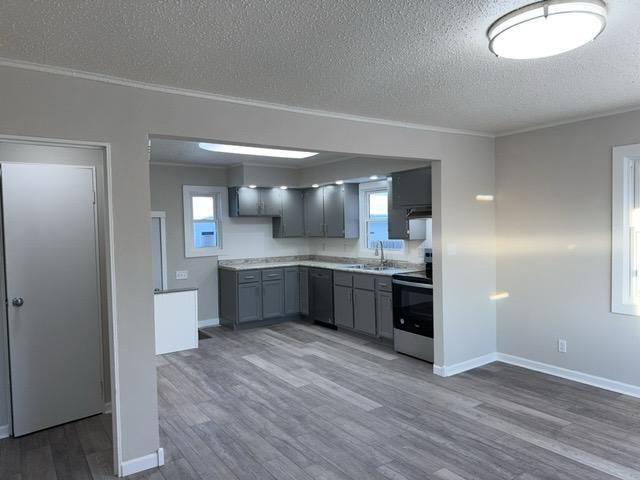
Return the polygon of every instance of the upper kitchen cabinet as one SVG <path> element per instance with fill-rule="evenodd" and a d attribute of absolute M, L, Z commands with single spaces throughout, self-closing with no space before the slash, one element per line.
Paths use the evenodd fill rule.
<path fill-rule="evenodd" d="M 426 208 L 431 209 L 432 202 L 431 181 L 431 167 L 421 168 L 398 172 L 391 175 L 392 179 L 392 202 L 393 208 L 402 208 L 406 209 L 417 208 Z"/>
<path fill-rule="evenodd" d="M 387 178 L 388 190 L 388 209 L 387 213 L 388 217 L 388 238 L 395 240 L 409 240 L 409 222 L 407 218 L 407 208 L 396 208 L 393 204 L 393 183 L 391 178 Z"/>
<path fill-rule="evenodd" d="M 328 185 L 305 191 L 304 199 L 305 227 L 305 236 L 312 237 L 351 238 L 359 238 L 359 221 L 358 184 L 345 184 L 343 185 Z"/>
<path fill-rule="evenodd" d="M 282 209 L 282 213 L 280 217 L 273 217 L 273 238 L 304 237 L 305 233 L 304 216 L 304 211 L 303 190 L 298 190 L 289 189 L 287 190 L 280 190 Z"/>
<path fill-rule="evenodd" d="M 278 187 L 270 188 L 231 187 L 228 191 L 229 199 L 229 217 L 248 216 L 269 216 L 274 217 L 282 215 L 282 206 L 281 191 Z"/>

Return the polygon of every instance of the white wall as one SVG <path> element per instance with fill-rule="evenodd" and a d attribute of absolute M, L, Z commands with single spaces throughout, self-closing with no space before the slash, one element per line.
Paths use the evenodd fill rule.
<path fill-rule="evenodd" d="M 0 70 L 0 134 L 108 142 L 111 146 L 112 160 L 114 259 L 117 341 L 118 372 L 114 372 L 119 385 L 117 392 L 120 408 L 122 459 L 126 460 L 152 453 L 159 445 L 152 305 L 152 286 L 149 215 L 150 205 L 147 145 L 149 134 L 166 135 L 359 154 L 442 160 L 435 177 L 441 176 L 441 202 L 435 208 L 441 219 L 434 223 L 434 234 L 440 234 L 443 245 L 457 244 L 456 255 L 443 255 L 439 242 L 434 247 L 434 269 L 441 279 L 434 290 L 438 304 L 435 329 L 445 332 L 443 345 L 436 345 L 436 362 L 445 366 L 495 351 L 495 305 L 486 297 L 495 287 L 494 206 L 481 205 L 474 201 L 475 194 L 494 191 L 494 140 L 490 138 L 396 126 L 274 109 L 106 83 L 82 78 L 3 66 Z"/>
<path fill-rule="evenodd" d="M 497 280 L 498 288 L 510 291 L 510 298 L 498 302 L 498 351 L 634 385 L 640 385 L 640 318 L 610 313 L 611 251 L 612 146 L 640 143 L 640 112 L 632 112 L 500 138 L 496 140 L 497 222 L 498 245 Z M 568 341 L 568 353 L 558 354 L 557 341 L 560 337 Z"/>

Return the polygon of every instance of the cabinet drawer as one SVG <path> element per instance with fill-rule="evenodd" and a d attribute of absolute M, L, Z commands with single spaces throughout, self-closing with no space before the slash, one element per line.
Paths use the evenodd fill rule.
<path fill-rule="evenodd" d="M 243 284 L 241 283 L 246 283 L 257 282 L 261 279 L 259 270 L 251 270 L 247 271 L 242 271 L 238 273 L 238 283 Z"/>
<path fill-rule="evenodd" d="M 339 271 L 334 271 L 334 284 L 349 287 L 353 287 L 353 274 Z"/>
<path fill-rule="evenodd" d="M 369 290 L 374 290 L 374 281 L 375 277 L 373 275 L 363 274 L 353 275 L 353 284 L 354 288 Z"/>
<path fill-rule="evenodd" d="M 375 286 L 376 290 L 381 291 L 389 292 L 392 291 L 392 277 L 390 276 L 388 277 L 376 277 L 375 280 Z"/>
<path fill-rule="evenodd" d="M 283 279 L 283 270 L 281 269 L 264 269 L 266 270 L 262 270 L 262 280 L 264 281 L 275 280 L 279 280 Z"/>

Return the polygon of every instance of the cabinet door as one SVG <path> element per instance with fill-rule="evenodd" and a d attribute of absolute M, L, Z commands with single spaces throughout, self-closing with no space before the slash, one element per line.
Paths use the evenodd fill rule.
<path fill-rule="evenodd" d="M 404 240 L 409 239 L 409 223 L 406 216 L 407 214 L 407 209 L 403 208 L 394 208 L 393 201 L 394 197 L 393 192 L 393 183 L 391 179 L 387 179 L 388 191 L 388 238 L 396 240 L 400 239 Z"/>
<path fill-rule="evenodd" d="M 309 275 L 308 268 L 304 267 L 300 267 L 300 312 L 304 315 L 309 315 Z"/>
<path fill-rule="evenodd" d="M 334 314 L 335 324 L 338 326 L 342 326 L 350 328 L 354 328 L 353 299 L 353 290 L 352 288 L 339 285 L 334 285 Z"/>
<path fill-rule="evenodd" d="M 284 301 L 283 280 L 275 280 L 271 281 L 262 281 L 262 319 L 267 319 L 280 317 L 284 315 Z"/>
<path fill-rule="evenodd" d="M 344 190 L 342 186 L 334 185 L 328 185 L 323 187 L 324 195 L 324 212 L 325 236 L 330 237 L 340 238 L 344 237 Z"/>
<path fill-rule="evenodd" d="M 304 216 L 304 207 L 303 192 L 299 190 L 286 190 L 281 192 L 282 198 L 282 237 L 303 237 L 305 233 Z"/>
<path fill-rule="evenodd" d="M 266 216 L 282 216 L 282 205 L 281 194 L 282 190 L 277 187 L 273 188 L 264 188 L 260 189 L 260 197 L 261 207 L 260 214 Z"/>
<path fill-rule="evenodd" d="M 323 187 L 313 189 L 306 190 L 304 194 L 304 210 L 305 232 L 305 236 L 310 237 L 324 237 L 324 224 Z"/>
<path fill-rule="evenodd" d="M 257 283 L 238 284 L 238 322 L 240 323 L 261 320 L 261 287 L 259 282 Z"/>
<path fill-rule="evenodd" d="M 393 198 L 393 207 L 398 208 L 404 207 L 408 208 L 420 206 L 431 205 L 431 169 L 426 167 L 425 168 L 415 169 L 392 174 Z"/>
<path fill-rule="evenodd" d="M 371 335 L 376 335 L 375 299 L 375 294 L 373 291 L 353 289 L 354 328 L 359 331 Z"/>
<path fill-rule="evenodd" d="M 239 187 L 237 193 L 238 211 L 238 215 L 245 216 L 255 216 L 259 214 L 259 202 L 260 202 L 258 189 L 252 189 L 248 187 Z"/>
<path fill-rule="evenodd" d="M 297 314 L 300 310 L 300 293 L 299 270 L 296 266 L 291 268 L 285 268 L 284 304 L 285 314 Z"/>
<path fill-rule="evenodd" d="M 376 298 L 377 335 L 382 338 L 393 339 L 393 311 L 392 292 L 378 292 Z"/>

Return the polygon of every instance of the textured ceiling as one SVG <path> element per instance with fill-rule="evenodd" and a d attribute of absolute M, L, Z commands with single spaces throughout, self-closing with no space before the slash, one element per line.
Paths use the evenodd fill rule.
<path fill-rule="evenodd" d="M 150 161 L 154 163 L 170 163 L 210 165 L 223 167 L 244 164 L 298 168 L 329 163 L 351 157 L 341 153 L 321 152 L 314 156 L 302 159 L 284 158 L 223 153 L 204 150 L 198 147 L 198 141 L 181 140 L 170 138 L 152 138 L 150 142 Z"/>
<path fill-rule="evenodd" d="M 215 0 L 130 0 L 88 1 L 84 0 L 44 1 L 4 0 L 0 2 L 0 57 L 15 59 L 111 75 L 133 80 L 314 109 L 446 127 L 493 132 L 503 132 L 640 105 L 640 51 L 640 0 L 609 0 L 608 28 L 596 41 L 580 49 L 555 57 L 530 61 L 497 59 L 488 51 L 485 30 L 496 18 L 530 0 Z"/>

